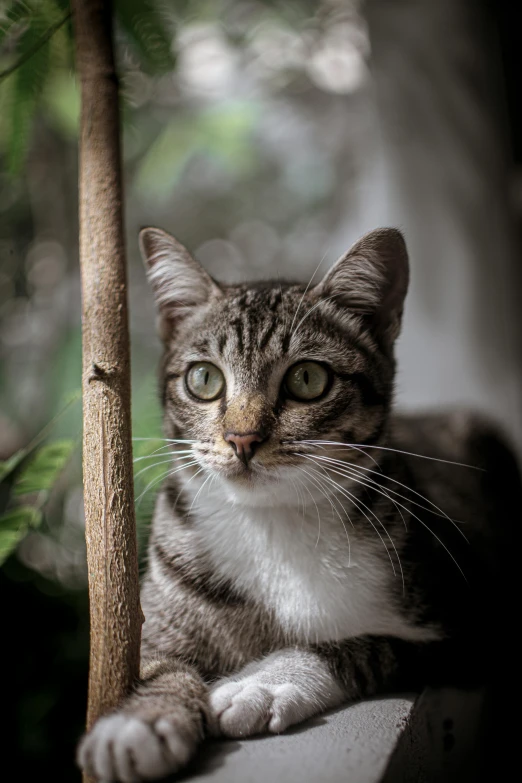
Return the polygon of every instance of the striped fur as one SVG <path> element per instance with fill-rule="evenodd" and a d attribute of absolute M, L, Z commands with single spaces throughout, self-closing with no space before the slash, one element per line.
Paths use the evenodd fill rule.
<path fill-rule="evenodd" d="M 488 612 L 491 594 L 482 590 L 485 573 L 501 584 L 495 553 L 518 482 L 513 458 L 489 426 L 468 413 L 398 419 L 391 416 L 394 374 L 393 342 L 397 336 L 409 278 L 405 243 L 397 230 L 382 229 L 360 240 L 316 286 L 282 284 L 219 286 L 174 238 L 156 229 L 144 229 L 140 242 L 158 304 L 165 347 L 161 373 L 165 436 L 171 440 L 175 469 L 185 464 L 177 438 L 190 441 L 189 464 L 167 478 L 157 500 L 142 594 L 144 614 L 142 680 L 118 712 L 100 720 L 79 747 L 79 762 L 89 773 L 108 780 L 136 781 L 157 778 L 185 765 L 205 732 L 237 737 L 264 731 L 277 732 L 328 707 L 394 688 L 419 686 L 429 678 L 448 675 L 445 664 L 465 661 L 468 671 L 470 649 L 480 672 L 473 636 L 494 622 Z M 308 404 L 291 399 L 283 389 L 287 368 L 305 359 L 329 367 L 330 381 L 324 397 Z M 210 403 L 194 399 L 184 379 L 192 362 L 213 362 L 224 374 L 227 393 Z M 263 437 L 249 465 L 239 460 L 224 434 L 258 432 Z M 448 463 L 474 463 L 485 472 Z"/>

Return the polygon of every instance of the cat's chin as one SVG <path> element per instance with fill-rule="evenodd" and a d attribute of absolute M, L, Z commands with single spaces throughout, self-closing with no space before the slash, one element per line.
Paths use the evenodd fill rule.
<path fill-rule="evenodd" d="M 231 501 L 242 505 L 260 507 L 295 506 L 297 501 L 294 478 L 290 467 L 285 469 L 263 470 L 252 469 L 226 474 L 221 474 L 219 484 L 225 491 Z"/>

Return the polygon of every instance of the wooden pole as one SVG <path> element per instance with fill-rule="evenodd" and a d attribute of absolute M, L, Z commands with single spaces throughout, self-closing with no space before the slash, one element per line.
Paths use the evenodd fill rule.
<path fill-rule="evenodd" d="M 81 88 L 81 122 L 79 168 L 80 258 L 82 287 L 83 383 L 83 471 L 90 606 L 91 640 L 87 728 L 99 717 L 121 701 L 138 675 L 142 615 L 139 602 L 139 584 L 133 490 L 130 401 L 130 364 L 122 203 L 118 82 L 115 70 L 112 40 L 112 3 L 104 0 L 72 0 L 76 47 L 76 66 Z"/>

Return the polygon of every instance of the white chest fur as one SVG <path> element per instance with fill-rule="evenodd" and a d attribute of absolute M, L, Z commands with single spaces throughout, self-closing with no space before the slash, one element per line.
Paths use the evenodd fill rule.
<path fill-rule="evenodd" d="M 338 640 L 364 634 L 387 634 L 413 640 L 436 638 L 433 629 L 411 627 L 399 613 L 390 599 L 390 583 L 395 578 L 387 552 L 378 553 L 377 548 L 384 546 L 375 534 L 375 541 L 367 535 L 362 536 L 347 525 L 346 530 L 329 505 L 318 503 L 306 508 L 289 505 L 251 506 L 232 501 L 215 491 L 198 504 L 196 527 L 201 543 L 209 555 L 217 573 L 237 586 L 240 590 L 271 609 L 285 629 L 307 642 Z"/>

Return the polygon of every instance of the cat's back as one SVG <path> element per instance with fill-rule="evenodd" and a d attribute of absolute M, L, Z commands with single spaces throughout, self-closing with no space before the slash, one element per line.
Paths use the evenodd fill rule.
<path fill-rule="evenodd" d="M 396 416 L 392 421 L 388 446 L 409 454 L 390 452 L 400 469 L 403 482 L 416 492 L 414 500 L 432 510 L 428 513 L 415 506 L 416 515 L 409 526 L 409 550 L 416 564 L 415 583 L 421 585 L 429 607 L 438 606 L 446 628 L 471 634 L 487 657 L 485 644 L 503 634 L 513 615 L 513 600 L 518 591 L 516 584 L 520 546 L 520 510 L 522 506 L 522 487 L 516 458 L 500 428 L 482 415 L 472 411 L 455 410 L 447 412 Z"/>
<path fill-rule="evenodd" d="M 463 520 L 472 537 L 474 533 L 485 533 L 503 536 L 518 527 L 522 489 L 517 461 L 514 452 L 501 428 L 487 417 L 474 411 L 459 409 L 445 412 L 398 415 L 391 420 L 389 447 L 401 451 L 401 459 L 416 490 L 429 498 L 452 518 Z"/>
<path fill-rule="evenodd" d="M 467 471 L 467 475 L 472 475 L 474 471 L 485 472 L 492 472 L 500 463 L 503 470 L 519 475 L 513 450 L 508 441 L 508 437 L 499 426 L 485 415 L 472 410 L 456 409 L 450 411 L 403 414 L 392 416 L 390 427 L 390 447 L 423 456 L 429 459 L 408 459 L 409 465 L 414 466 L 415 473 L 438 476 L 439 472 L 449 476 L 458 475 L 460 481 L 466 473 L 456 473 L 453 468 L 461 466 L 470 466 L 471 472 Z M 443 467 L 448 463 L 456 463 L 452 466 Z"/>

